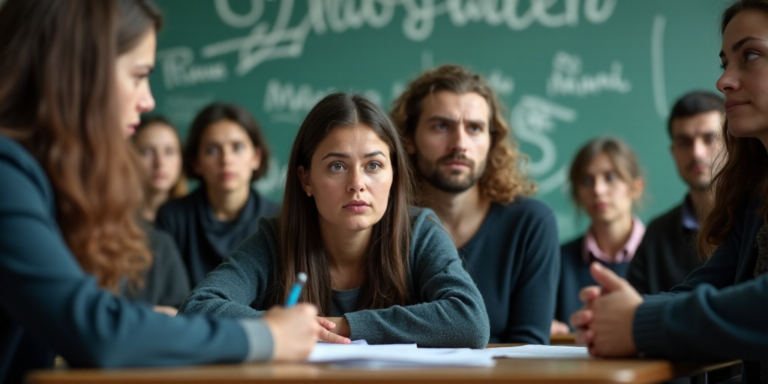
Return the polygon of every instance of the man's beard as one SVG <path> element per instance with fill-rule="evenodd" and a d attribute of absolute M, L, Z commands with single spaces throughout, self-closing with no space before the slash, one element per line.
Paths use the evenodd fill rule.
<path fill-rule="evenodd" d="M 684 180 L 687 185 L 688 185 L 690 189 L 701 192 L 705 192 L 709 190 L 711 182 L 708 178 L 707 180 L 699 181 L 698 180 L 692 181 Z M 694 167 L 698 165 L 705 166 L 711 172 L 710 164 L 701 162 L 694 161 L 687 165 L 686 170 L 689 170 Z"/>
<path fill-rule="evenodd" d="M 434 187 L 444 192 L 453 193 L 461 193 L 467 191 L 477 183 L 482 176 L 485 170 L 485 162 L 481 163 L 480 169 L 476 169 L 474 161 L 466 158 L 463 154 L 451 154 L 438 159 L 435 163 L 431 164 L 417 154 L 416 157 L 417 170 L 424 180 Z M 440 172 L 439 165 L 445 162 L 459 160 L 465 162 L 469 169 L 469 173 L 463 178 L 456 177 L 463 173 L 459 170 L 448 170 L 448 172 Z M 426 170 L 424 165 L 428 164 L 430 169 Z"/>

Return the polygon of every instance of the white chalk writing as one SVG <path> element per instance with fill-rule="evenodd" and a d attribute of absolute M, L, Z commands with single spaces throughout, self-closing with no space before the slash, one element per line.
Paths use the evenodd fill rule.
<path fill-rule="evenodd" d="M 563 95 L 582 97 L 599 94 L 609 91 L 623 94 L 631 91 L 632 87 L 631 83 L 622 76 L 623 67 L 621 63 L 617 61 L 612 62 L 610 71 L 601 71 L 594 74 L 588 74 L 582 73 L 582 61 L 579 56 L 560 51 L 554 55 L 552 72 L 547 81 L 547 94 L 551 97 Z"/>

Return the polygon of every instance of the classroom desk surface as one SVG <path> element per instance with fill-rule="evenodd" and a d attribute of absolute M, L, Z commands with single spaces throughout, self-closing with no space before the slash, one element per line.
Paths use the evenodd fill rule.
<path fill-rule="evenodd" d="M 734 364 L 734 362 L 672 362 L 660 360 L 628 359 L 559 360 L 537 359 L 498 359 L 496 367 L 482 368 L 459 367 L 392 369 L 377 370 L 334 367 L 330 365 L 288 364 L 253 364 L 204 366 L 180 368 L 152 368 L 105 370 L 89 369 L 63 369 L 32 372 L 27 378 L 27 384 L 100 383 L 118 384 L 123 383 L 243 383 L 247 382 L 270 383 L 349 383 L 354 382 L 393 383 L 403 384 L 414 383 L 543 383 L 551 382 L 564 383 L 653 383 L 668 380 L 675 377 L 691 376 Z"/>

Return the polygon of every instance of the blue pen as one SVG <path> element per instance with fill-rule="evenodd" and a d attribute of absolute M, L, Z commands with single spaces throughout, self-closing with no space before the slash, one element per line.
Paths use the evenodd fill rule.
<path fill-rule="evenodd" d="M 297 276 L 297 280 L 291 290 L 286 302 L 285 307 L 288 308 L 294 306 L 298 302 L 300 295 L 302 289 L 307 280 L 307 275 L 301 271 Z"/>

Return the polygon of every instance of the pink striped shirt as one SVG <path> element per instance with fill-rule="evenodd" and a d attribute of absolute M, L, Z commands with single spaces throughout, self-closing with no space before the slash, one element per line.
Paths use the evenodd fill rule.
<path fill-rule="evenodd" d="M 588 264 L 595 259 L 607 264 L 616 264 L 625 263 L 631 261 L 641 242 L 645 232 L 645 227 L 639 218 L 633 215 L 633 220 L 632 231 L 629 238 L 622 249 L 618 252 L 614 258 L 599 249 L 595 236 L 591 227 L 586 233 L 584 237 L 583 248 L 583 254 L 584 262 Z"/>

